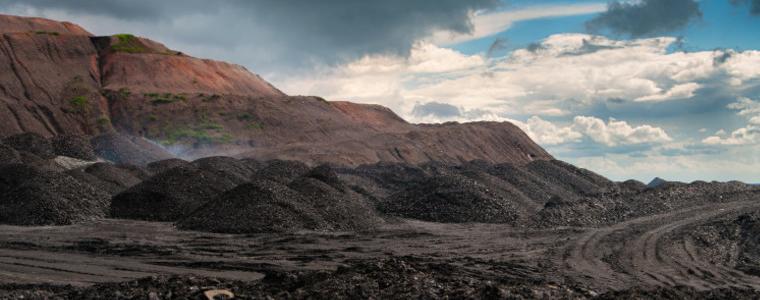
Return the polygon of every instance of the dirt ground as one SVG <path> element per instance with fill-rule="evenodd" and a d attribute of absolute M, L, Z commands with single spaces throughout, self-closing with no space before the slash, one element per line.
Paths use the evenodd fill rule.
<path fill-rule="evenodd" d="M 107 220 L 73 226 L 53 227 L 30 227 L 0 226 L 0 284 L 35 284 L 85 286 L 107 282 L 120 282 L 157 275 L 185 275 L 241 281 L 259 281 L 272 271 L 335 270 L 354 261 L 400 257 L 412 257 L 434 261 L 447 261 L 468 269 L 488 269 L 499 264 L 498 276 L 555 282 L 562 284 L 587 287 L 593 294 L 632 288 L 649 288 L 681 286 L 702 290 L 730 287 L 760 289 L 760 277 L 749 275 L 728 266 L 711 263 L 685 234 L 688 230 L 717 218 L 760 210 L 760 201 L 738 201 L 704 205 L 636 219 L 602 228 L 558 228 L 543 230 L 526 230 L 498 224 L 445 224 L 406 220 L 389 221 L 379 231 L 362 233 L 335 233 L 303 232 L 288 234 L 229 235 L 176 230 L 171 223 Z"/>

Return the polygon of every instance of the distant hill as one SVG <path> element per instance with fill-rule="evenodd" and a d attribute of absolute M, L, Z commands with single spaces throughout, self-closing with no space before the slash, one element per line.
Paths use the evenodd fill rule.
<path fill-rule="evenodd" d="M 536 160 L 547 160 L 553 158 L 517 127 L 510 123 L 482 122 L 464 124 L 416 125 L 408 123 L 385 107 L 344 102 L 329 102 L 319 97 L 289 96 L 242 66 L 192 57 L 153 41 L 127 34 L 99 37 L 74 24 L 43 19 L 0 15 L 0 137 L 31 131 L 47 137 L 69 134 L 99 135 L 106 133 L 116 133 L 134 141 L 144 138 L 186 158 L 194 158 L 215 155 L 231 155 L 264 159 L 279 158 L 300 160 L 309 163 L 327 162 L 354 165 L 383 161 L 417 163 L 435 161 L 458 163 L 476 159 L 499 163 L 503 162 L 523 164 Z"/>

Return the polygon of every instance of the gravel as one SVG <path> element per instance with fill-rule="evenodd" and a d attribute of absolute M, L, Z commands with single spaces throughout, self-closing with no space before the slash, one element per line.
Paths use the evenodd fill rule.
<path fill-rule="evenodd" d="M 97 157 L 88 137 L 75 135 L 62 135 L 51 138 L 51 142 L 55 155 L 75 158 L 88 161 L 95 161 Z"/>
<path fill-rule="evenodd" d="M 2 197 L 0 197 L 0 223 L 16 225 L 69 225 L 105 217 L 110 199 L 109 195 L 86 184 L 81 183 L 72 177 L 62 173 L 54 173 L 42 171 L 22 165 L 8 165 L 1 170 L 3 186 Z"/>
<path fill-rule="evenodd" d="M 56 155 L 50 141 L 40 135 L 33 133 L 23 133 L 8 137 L 3 140 L 3 143 L 19 151 L 22 151 L 30 153 L 42 159 L 53 159 Z"/>
<path fill-rule="evenodd" d="M 111 207 L 111 216 L 117 218 L 133 219 L 153 221 L 176 221 L 186 216 L 218 195 L 237 186 L 235 182 L 211 172 L 191 167 L 178 167 L 159 174 L 117 195 L 113 199 Z"/>

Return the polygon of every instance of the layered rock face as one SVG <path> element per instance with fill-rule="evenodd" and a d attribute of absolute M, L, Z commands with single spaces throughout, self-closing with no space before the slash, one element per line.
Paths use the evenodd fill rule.
<path fill-rule="evenodd" d="M 458 163 L 475 159 L 498 163 L 503 162 L 522 164 L 552 157 L 511 123 L 480 122 L 464 124 L 416 125 L 408 123 L 385 107 L 344 102 L 329 102 L 317 97 L 288 96 L 255 74 L 238 65 L 191 57 L 156 42 L 126 34 L 97 38 L 74 24 L 41 19 L 0 15 L 0 137 L 31 131 L 45 136 L 118 134 L 149 140 L 182 157 L 190 159 L 216 155 L 225 155 L 263 159 L 291 159 L 313 164 L 326 162 L 355 165 L 384 161 L 416 163 L 435 161 Z M 144 164 L 144 158 L 134 162 Z"/>

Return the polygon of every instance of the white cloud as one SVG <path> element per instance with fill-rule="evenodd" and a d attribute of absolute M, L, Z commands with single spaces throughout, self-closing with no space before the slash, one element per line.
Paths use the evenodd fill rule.
<path fill-rule="evenodd" d="M 472 32 L 467 34 L 458 34 L 447 31 L 436 32 L 426 40 L 437 45 L 450 45 L 491 36 L 509 29 L 515 22 L 541 18 L 580 15 L 602 12 L 607 9 L 606 3 L 595 3 L 591 4 L 551 5 L 539 5 L 521 9 L 494 13 L 482 14 L 477 14 L 473 16 L 471 21 L 473 26 Z"/>
<path fill-rule="evenodd" d="M 701 142 L 710 145 L 749 145 L 760 144 L 760 102 L 747 98 L 739 98 L 739 101 L 732 103 L 727 106 L 729 109 L 738 110 L 737 115 L 748 118 L 747 126 L 734 130 L 729 136 L 721 137 L 726 134 L 723 130 L 716 133 L 717 134 L 706 138 Z"/>
<path fill-rule="evenodd" d="M 369 56 L 341 66 L 326 69 L 302 76 L 291 76 L 275 83 L 290 94 L 317 94 L 329 99 L 378 103 L 388 106 L 403 116 L 408 117 L 415 103 L 440 102 L 471 110 L 484 109 L 497 115 L 556 116 L 567 116 L 611 99 L 620 99 L 629 103 L 642 102 L 642 105 L 656 105 L 662 102 L 692 99 L 704 88 L 717 86 L 738 91 L 745 89 L 751 79 L 760 79 L 760 51 L 734 52 L 730 51 L 668 52 L 668 48 L 678 39 L 666 37 L 622 41 L 582 34 L 561 34 L 548 37 L 540 45 L 514 51 L 507 57 L 489 60 L 480 54 L 468 55 L 432 44 L 422 42 L 415 45 L 409 58 L 379 55 Z"/>
<path fill-rule="evenodd" d="M 672 141 L 668 134 L 661 128 L 645 125 L 633 127 L 626 122 L 611 119 L 606 123 L 599 118 L 582 116 L 577 116 L 574 120 L 573 128 L 598 143 L 611 147 L 622 145 L 628 145 L 650 143 L 662 143 Z"/>

